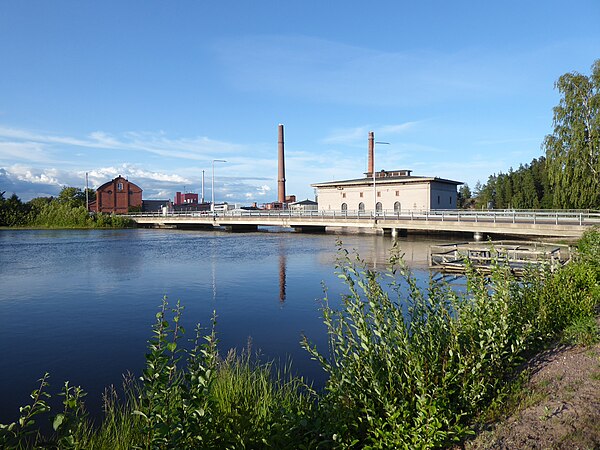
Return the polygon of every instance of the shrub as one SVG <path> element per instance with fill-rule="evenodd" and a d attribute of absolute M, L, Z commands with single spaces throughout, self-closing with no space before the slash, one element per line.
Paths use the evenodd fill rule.
<path fill-rule="evenodd" d="M 553 274 L 548 271 L 530 272 L 526 279 L 516 280 L 507 267 L 495 266 L 489 279 L 470 269 L 467 275 L 467 291 L 459 294 L 443 284 L 431 283 L 426 291 L 421 290 L 395 249 L 390 259 L 390 271 L 384 276 L 369 269 L 357 255 L 350 257 L 347 251 L 343 249 L 338 263 L 339 277 L 347 284 L 349 292 L 343 296 L 341 309 L 335 311 L 326 298 L 322 315 L 328 331 L 328 355 L 322 354 L 305 339 L 303 345 L 330 375 L 319 403 L 323 432 L 335 446 L 381 448 L 427 448 L 447 446 L 469 435 L 469 424 L 503 389 L 526 353 L 559 335 L 572 320 L 591 316 L 598 301 L 597 286 L 593 266 L 586 263 L 572 265 Z"/>

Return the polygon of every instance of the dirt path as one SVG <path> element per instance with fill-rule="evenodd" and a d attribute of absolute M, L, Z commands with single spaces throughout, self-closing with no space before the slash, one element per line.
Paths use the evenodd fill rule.
<path fill-rule="evenodd" d="M 472 441 L 465 444 L 465 448 L 470 450 L 481 449 L 600 449 L 600 343 L 588 348 L 574 347 L 561 347 L 541 354 L 531 362 L 533 374 L 526 387 L 519 411 L 502 421 L 492 426 L 490 430 L 482 432 Z"/>

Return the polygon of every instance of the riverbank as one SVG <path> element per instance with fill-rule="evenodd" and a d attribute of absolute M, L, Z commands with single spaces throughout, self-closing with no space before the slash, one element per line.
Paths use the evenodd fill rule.
<path fill-rule="evenodd" d="M 572 346 L 559 344 L 541 353 L 529 361 L 525 368 L 526 380 L 515 391 L 505 406 L 506 411 L 499 420 L 484 425 L 480 427 L 475 438 L 465 443 L 464 449 L 470 450 L 549 449 L 585 449 L 600 448 L 600 342 L 589 346 Z"/>

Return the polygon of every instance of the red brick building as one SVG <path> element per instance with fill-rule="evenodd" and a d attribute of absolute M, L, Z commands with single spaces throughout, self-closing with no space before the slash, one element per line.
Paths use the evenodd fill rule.
<path fill-rule="evenodd" d="M 196 193 L 186 193 L 176 192 L 175 198 L 173 203 L 174 205 L 193 204 L 198 204 L 198 194 Z"/>
<path fill-rule="evenodd" d="M 129 212 L 131 208 L 141 209 L 142 205 L 142 189 L 133 183 L 119 175 L 118 177 L 100 186 L 96 192 L 96 200 L 90 203 L 90 211 L 109 213 L 124 214 Z"/>

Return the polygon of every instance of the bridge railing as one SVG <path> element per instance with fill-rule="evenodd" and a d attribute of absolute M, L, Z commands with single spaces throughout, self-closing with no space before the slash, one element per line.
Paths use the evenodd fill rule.
<path fill-rule="evenodd" d="M 127 216 L 134 218 L 150 217 L 191 218 L 204 218 L 208 220 L 222 218 L 283 218 L 328 219 L 355 221 L 360 220 L 400 220 L 474 222 L 515 223 L 587 225 L 594 224 L 600 225 L 600 212 L 592 210 L 462 210 L 381 210 L 377 211 L 367 210 L 300 210 L 288 209 L 286 210 L 242 210 L 220 211 L 177 211 L 165 213 L 159 212 L 132 213 Z"/>

